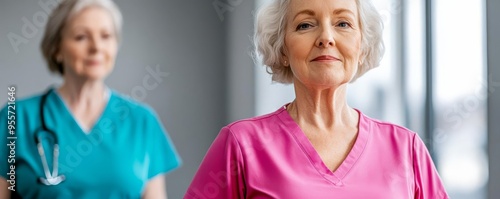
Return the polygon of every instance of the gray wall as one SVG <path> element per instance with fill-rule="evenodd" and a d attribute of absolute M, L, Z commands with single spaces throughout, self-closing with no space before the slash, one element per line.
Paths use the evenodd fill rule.
<path fill-rule="evenodd" d="M 254 17 L 255 0 L 248 1 L 238 0 L 238 3 L 234 5 L 234 11 L 228 13 L 224 20 L 227 25 L 227 47 L 228 51 L 227 62 L 228 66 L 227 71 L 227 82 L 228 102 L 227 106 L 228 110 L 228 121 L 232 121 L 255 116 L 256 112 L 255 111 L 256 90 L 255 85 L 255 66 L 251 56 L 252 48 L 251 38 L 253 33 Z"/>
<path fill-rule="evenodd" d="M 144 77 L 148 75 L 147 67 L 160 66 L 160 70 L 170 74 L 158 83 L 158 87 L 147 92 L 143 100 L 154 108 L 161 118 L 176 146 L 184 162 L 182 167 L 167 176 L 167 185 L 170 198 L 181 198 L 190 182 L 206 151 L 222 126 L 226 124 L 226 52 L 226 20 L 221 21 L 210 0 L 143 0 L 139 1 L 122 0 L 117 2 L 124 16 L 123 42 L 118 55 L 115 70 L 107 81 L 108 86 L 120 92 L 131 95 L 134 88 L 140 88 Z M 33 23 L 33 15 L 41 15 L 40 21 L 43 21 L 44 9 L 38 5 L 39 0 L 21 1 L 0 0 L 0 90 L 6 91 L 7 85 L 17 85 L 17 98 L 25 97 L 45 90 L 49 85 L 61 83 L 60 78 L 49 73 L 39 51 L 39 45 L 44 27 L 35 25 L 37 32 L 27 36 L 27 43 L 20 45 L 17 54 L 10 43 L 7 34 L 12 33 L 22 36 L 23 18 Z M 0 105 L 6 104 L 6 98 L 0 97 Z M 143 96 L 136 95 L 140 100 Z"/>
<path fill-rule="evenodd" d="M 487 56 L 488 72 L 487 70 L 488 78 L 488 91 L 489 95 L 488 100 L 488 145 L 489 167 L 489 174 L 488 197 L 490 199 L 496 199 L 500 198 L 500 144 L 500 85 L 497 83 L 500 82 L 500 24 L 497 19 L 500 19 L 500 1 L 496 0 L 486 0 L 487 22 Z"/>

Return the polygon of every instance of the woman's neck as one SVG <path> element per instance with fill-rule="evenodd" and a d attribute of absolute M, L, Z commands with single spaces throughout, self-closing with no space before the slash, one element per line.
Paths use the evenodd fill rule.
<path fill-rule="evenodd" d="M 359 117 L 359 113 L 347 105 L 346 98 L 346 83 L 334 88 L 318 89 L 307 87 L 304 85 L 295 83 L 295 89 L 296 99 L 289 105 L 287 109 L 294 120 L 302 127 L 325 130 L 329 132 L 333 132 L 333 130 L 344 129 L 357 129 Z"/>
<path fill-rule="evenodd" d="M 71 81 L 65 80 L 62 86 L 58 90 L 62 97 L 70 107 L 89 107 L 100 106 L 104 101 L 95 99 L 104 99 L 105 95 L 106 87 L 102 81 L 86 82 Z"/>

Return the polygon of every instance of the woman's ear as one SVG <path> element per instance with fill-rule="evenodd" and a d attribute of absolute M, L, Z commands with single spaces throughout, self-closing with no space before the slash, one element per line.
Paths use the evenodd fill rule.
<path fill-rule="evenodd" d="M 62 61 L 62 55 L 58 54 L 56 56 L 56 62 L 58 63 L 62 63 L 63 59 Z"/>
<path fill-rule="evenodd" d="M 285 67 L 289 67 L 290 64 L 287 57 L 283 57 L 282 59 L 283 61 L 282 62 Z"/>
<path fill-rule="evenodd" d="M 364 61 L 364 58 L 360 58 L 359 60 L 358 58 L 358 62 L 359 66 L 363 65 Z"/>
<path fill-rule="evenodd" d="M 360 67 L 363 63 L 364 63 L 366 58 L 366 54 L 365 50 L 362 50 L 362 51 L 359 56 L 358 59 L 358 63 Z"/>
<path fill-rule="evenodd" d="M 281 64 L 282 62 L 285 67 L 289 67 L 290 65 L 289 59 L 287 55 L 286 54 L 286 50 L 283 49 L 281 55 Z"/>

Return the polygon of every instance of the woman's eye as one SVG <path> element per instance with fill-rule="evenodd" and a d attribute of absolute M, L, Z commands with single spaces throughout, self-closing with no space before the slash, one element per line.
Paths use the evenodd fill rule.
<path fill-rule="evenodd" d="M 350 27 L 350 24 L 347 22 L 341 22 L 337 24 L 337 26 L 342 28 L 346 28 Z"/>
<path fill-rule="evenodd" d="M 111 34 L 103 34 L 102 37 L 104 39 L 109 39 L 111 36 Z"/>
<path fill-rule="evenodd" d="M 76 41 L 81 41 L 87 38 L 86 37 L 85 35 L 77 35 L 75 38 Z"/>
<path fill-rule="evenodd" d="M 296 29 L 297 30 L 304 30 L 312 27 L 312 25 L 307 23 L 302 23 L 298 25 Z"/>

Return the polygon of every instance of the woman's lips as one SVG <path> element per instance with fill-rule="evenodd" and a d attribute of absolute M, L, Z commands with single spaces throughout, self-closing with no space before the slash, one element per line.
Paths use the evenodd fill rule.
<path fill-rule="evenodd" d="M 86 61 L 86 65 L 91 66 L 96 66 L 101 64 L 101 62 L 96 60 L 88 60 L 90 61 Z"/>
<path fill-rule="evenodd" d="M 339 61 L 341 60 L 337 58 L 329 55 L 323 55 L 319 56 L 312 60 L 313 61 L 328 62 L 335 61 Z"/>

